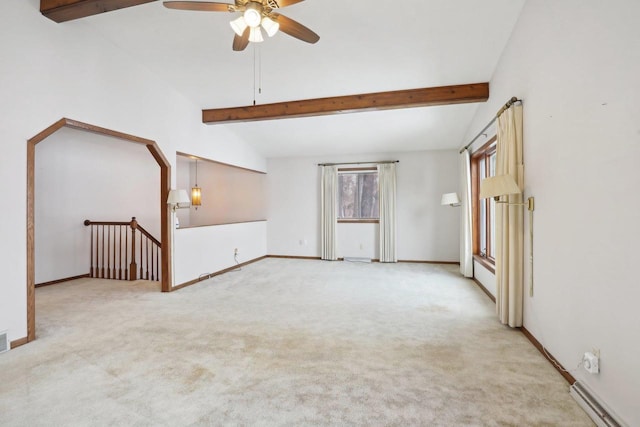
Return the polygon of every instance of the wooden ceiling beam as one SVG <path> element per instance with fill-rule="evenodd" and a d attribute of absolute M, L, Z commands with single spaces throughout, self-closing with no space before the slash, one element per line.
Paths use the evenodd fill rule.
<path fill-rule="evenodd" d="M 40 10 L 43 15 L 56 22 L 60 23 L 102 13 L 155 1 L 157 0 L 40 0 Z"/>
<path fill-rule="evenodd" d="M 489 94 L 489 83 L 469 84 L 405 90 L 332 97 L 285 102 L 251 106 L 213 109 L 202 110 L 203 124 L 213 124 L 229 122 L 241 122 L 327 115 L 354 112 L 457 104 L 481 102 L 487 101 Z"/>

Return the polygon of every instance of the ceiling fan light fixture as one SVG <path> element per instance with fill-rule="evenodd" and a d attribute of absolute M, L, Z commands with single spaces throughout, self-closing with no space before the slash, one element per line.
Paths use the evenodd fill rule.
<path fill-rule="evenodd" d="M 233 30 L 238 36 L 242 36 L 244 32 L 248 25 L 247 24 L 243 16 L 240 16 L 240 17 L 230 22 L 230 25 Z"/>
<path fill-rule="evenodd" d="M 253 28 L 259 27 L 261 22 L 262 16 L 261 11 L 261 4 L 254 2 L 249 2 L 246 7 L 244 14 L 244 19 L 247 25 Z"/>
<path fill-rule="evenodd" d="M 251 27 L 250 30 L 249 41 L 257 43 L 262 42 L 264 41 L 260 27 Z"/>
<path fill-rule="evenodd" d="M 251 42 L 258 43 L 264 41 L 262 30 L 264 29 L 268 37 L 272 37 L 280 31 L 289 36 L 310 44 L 318 43 L 320 36 L 297 21 L 275 12 L 274 11 L 287 6 L 299 3 L 305 0 L 237 0 L 227 3 L 216 1 L 202 0 L 194 1 L 162 0 L 165 8 L 190 11 L 235 13 L 235 16 L 228 21 L 235 34 L 234 35 L 232 47 L 233 51 L 244 51 Z M 81 0 L 47 0 L 51 2 L 60 3 L 79 2 Z M 133 0 L 114 0 L 123 3 L 129 2 Z M 97 3 L 104 3 L 102 0 Z M 152 0 L 142 0 L 147 2 Z"/>
<path fill-rule="evenodd" d="M 278 32 L 279 28 L 279 23 L 265 16 L 263 18 L 261 23 L 262 27 L 266 32 L 269 37 L 272 37 Z"/>

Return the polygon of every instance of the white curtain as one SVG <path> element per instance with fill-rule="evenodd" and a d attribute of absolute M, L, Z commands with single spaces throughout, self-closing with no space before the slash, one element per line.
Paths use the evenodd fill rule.
<path fill-rule="evenodd" d="M 523 250 L 524 231 L 523 222 L 523 206 L 502 204 L 496 204 L 496 308 L 498 316 L 501 322 L 512 327 L 522 327 L 523 313 Z M 496 175 L 510 174 L 518 184 L 522 192 L 524 187 L 523 146 L 523 126 L 522 105 L 515 105 L 503 112 L 498 119 L 496 166 Z M 500 200 L 512 203 L 522 203 L 522 194 L 517 194 L 508 196 L 502 196 Z"/>
<path fill-rule="evenodd" d="M 380 227 L 380 262 L 397 262 L 396 247 L 396 163 L 378 164 L 379 195 L 380 215 L 379 225 Z"/>
<path fill-rule="evenodd" d="M 460 273 L 466 277 L 473 277 L 472 217 L 471 192 L 471 182 L 470 155 L 468 150 L 464 150 L 460 156 L 460 189 L 461 211 L 460 242 Z"/>
<path fill-rule="evenodd" d="M 322 166 L 321 189 L 321 258 L 324 260 L 337 260 L 336 241 L 337 206 L 338 174 L 336 166 Z"/>

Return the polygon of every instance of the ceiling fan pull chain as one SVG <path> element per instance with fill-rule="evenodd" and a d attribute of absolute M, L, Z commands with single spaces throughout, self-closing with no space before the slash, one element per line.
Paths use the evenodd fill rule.
<path fill-rule="evenodd" d="M 253 43 L 253 104 L 255 107 L 256 103 L 256 45 L 257 44 Z"/>
<path fill-rule="evenodd" d="M 258 47 L 258 73 L 259 81 L 258 90 L 258 94 L 262 95 L 262 57 L 260 47 Z"/>
<path fill-rule="evenodd" d="M 254 43 L 253 46 L 253 96 L 254 94 L 253 104 L 255 107 L 257 94 L 262 94 L 262 68 L 261 53 L 259 45 Z M 257 92 L 256 89 L 256 83 L 257 85 Z"/>

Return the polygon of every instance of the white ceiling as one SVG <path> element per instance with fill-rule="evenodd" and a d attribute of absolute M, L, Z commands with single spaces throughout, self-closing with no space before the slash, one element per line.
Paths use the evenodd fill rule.
<path fill-rule="evenodd" d="M 156 2 L 99 15 L 61 25 L 88 25 L 136 58 L 202 109 L 252 105 L 254 98 L 254 55 L 259 58 L 262 93 L 255 96 L 257 104 L 323 97 L 490 81 L 499 58 L 520 13 L 525 0 L 407 0 L 400 2 L 373 0 L 308 0 L 279 10 L 279 12 L 306 25 L 320 35 L 320 41 L 312 46 L 281 33 L 254 48 L 252 43 L 244 52 L 232 52 L 233 33 L 228 23 L 235 15 L 227 13 L 195 12 L 171 10 Z M 456 105 L 246 123 L 225 125 L 267 157 L 279 157 L 341 153 L 372 153 L 457 148 L 461 143 L 478 104 Z"/>

